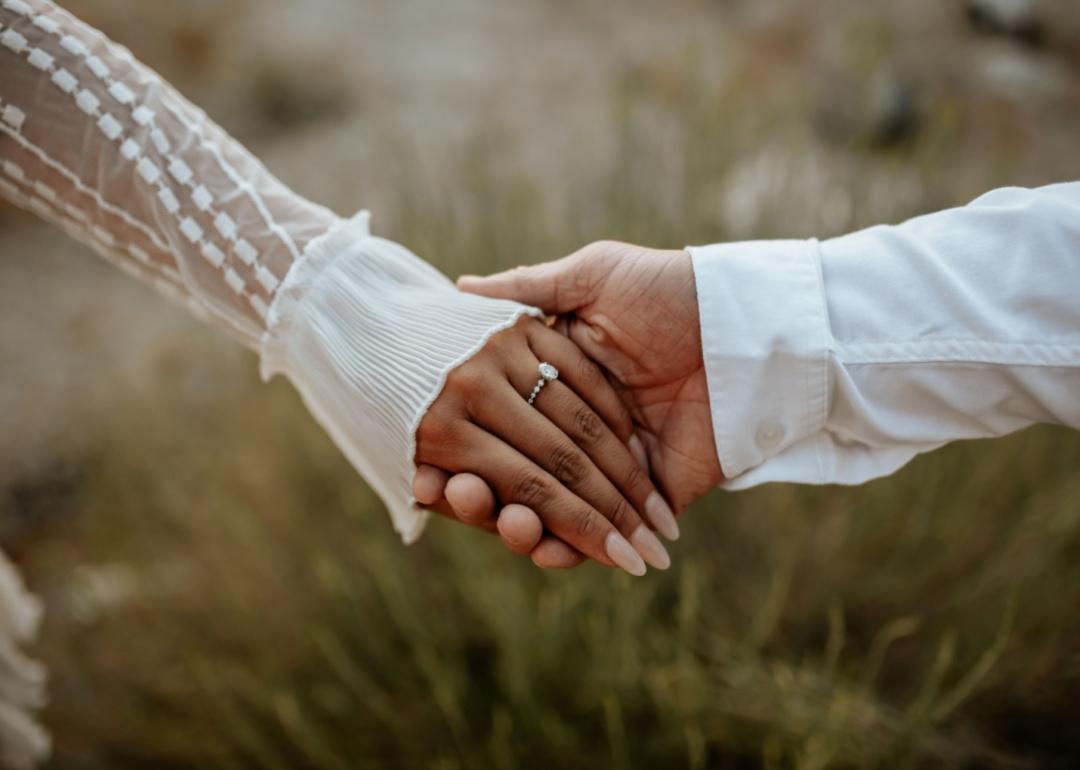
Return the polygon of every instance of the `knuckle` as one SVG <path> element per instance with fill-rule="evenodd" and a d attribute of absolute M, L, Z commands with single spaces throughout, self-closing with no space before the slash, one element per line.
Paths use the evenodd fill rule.
<path fill-rule="evenodd" d="M 485 381 L 484 371 L 478 360 L 474 359 L 464 363 L 451 371 L 446 378 L 446 389 L 455 390 L 467 393 L 475 392 L 481 389 Z"/>
<path fill-rule="evenodd" d="M 418 447 L 434 444 L 445 444 L 453 433 L 452 422 L 436 411 L 429 411 L 417 427 L 416 438 Z"/>
<path fill-rule="evenodd" d="M 590 509 L 583 508 L 576 514 L 573 526 L 576 534 L 583 539 L 589 539 L 596 535 L 598 531 L 598 524 Z"/>
<path fill-rule="evenodd" d="M 624 484 L 626 489 L 631 490 L 637 489 L 646 483 L 648 477 L 644 469 L 636 461 L 631 464 L 626 476 Z"/>
<path fill-rule="evenodd" d="M 535 510 L 546 506 L 551 497 L 550 488 L 543 478 L 530 469 L 524 469 L 517 474 L 511 485 L 511 501 L 519 503 Z"/>
<path fill-rule="evenodd" d="M 584 480 L 587 470 L 583 455 L 577 449 L 567 445 L 561 445 L 554 449 L 550 458 L 550 466 L 552 474 L 564 485 L 570 487 L 576 486 Z"/>
<path fill-rule="evenodd" d="M 630 528 L 625 525 L 632 524 L 636 514 L 628 502 L 624 499 L 620 498 L 611 509 L 609 519 L 615 527 L 622 532 Z"/>
<path fill-rule="evenodd" d="M 600 440 L 603 435 L 603 424 L 599 417 L 589 408 L 585 407 L 576 410 L 574 416 L 575 438 L 585 444 L 593 444 Z"/>
<path fill-rule="evenodd" d="M 610 240 L 598 240 L 588 244 L 582 251 L 590 258 L 596 258 L 605 255 L 613 250 L 618 246 L 617 242 Z"/>
<path fill-rule="evenodd" d="M 459 458 L 466 452 L 468 444 L 464 427 L 459 421 L 440 415 L 428 415 L 417 428 L 416 437 L 415 460 L 420 463 L 426 463 L 446 468 L 454 467 L 454 461 Z"/>

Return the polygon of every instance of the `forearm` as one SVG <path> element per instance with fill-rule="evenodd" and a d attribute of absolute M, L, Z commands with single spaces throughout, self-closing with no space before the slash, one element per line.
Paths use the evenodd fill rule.
<path fill-rule="evenodd" d="M 1080 185 L 1061 185 L 1037 190 L 1000 189 L 964 207 L 888 227 L 878 227 L 826 242 L 760 242 L 693 249 L 717 445 L 731 488 L 774 480 L 856 483 L 894 471 L 917 454 L 956 439 L 998 436 L 1040 421 L 1080 427 Z"/>

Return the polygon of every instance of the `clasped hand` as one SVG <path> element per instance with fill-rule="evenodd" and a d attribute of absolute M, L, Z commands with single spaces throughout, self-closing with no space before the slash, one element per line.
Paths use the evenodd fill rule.
<path fill-rule="evenodd" d="M 666 570 L 671 561 L 653 528 L 672 541 L 680 535 L 674 514 L 723 479 L 713 440 L 692 267 L 687 252 L 653 250 L 621 243 L 599 242 L 559 261 L 480 278 L 467 275 L 458 281 L 462 290 L 537 306 L 557 320 L 551 328 L 531 317 L 492 337 L 479 353 L 454 370 L 418 429 L 414 494 L 420 503 L 472 526 L 498 533 L 507 547 L 544 567 L 572 567 L 587 558 L 640 575 L 650 566 Z M 531 406 L 527 400 L 537 383 L 541 361 L 557 366 L 559 378 L 545 383 Z"/>

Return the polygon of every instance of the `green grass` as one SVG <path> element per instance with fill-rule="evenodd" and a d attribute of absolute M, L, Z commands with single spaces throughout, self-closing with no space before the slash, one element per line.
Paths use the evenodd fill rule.
<path fill-rule="evenodd" d="M 854 489 L 769 487 L 735 495 L 713 494 L 688 514 L 673 570 L 638 581 L 591 565 L 570 573 L 540 573 L 484 535 L 437 520 L 421 544 L 408 550 L 396 542 L 373 499 L 283 386 L 262 390 L 220 403 L 190 405 L 171 392 L 160 402 L 131 405 L 132 424 L 117 430 L 86 470 L 73 504 L 79 518 L 36 551 L 36 571 L 58 581 L 71 562 L 109 566 L 132 586 L 113 607 L 87 574 L 57 593 L 44 647 L 55 677 L 51 720 L 60 742 L 56 767 L 462 768 L 951 767 L 1007 766 L 1007 757 L 1076 757 L 1071 701 L 1080 680 L 1080 623 L 1069 609 L 1080 603 L 1080 439 L 1063 431 L 1041 428 L 992 444 L 959 445 L 923 458 L 895 477 Z"/>
<path fill-rule="evenodd" d="M 1080 690 L 1080 435 L 1042 427 L 997 442 L 957 445 L 920 458 L 896 476 L 857 488 L 769 486 L 734 495 L 714 493 L 688 512 L 671 571 L 636 580 L 590 565 L 568 573 L 541 573 L 482 534 L 436 520 L 420 544 L 406 549 L 394 537 L 379 504 L 304 411 L 287 384 L 259 385 L 246 355 L 205 331 L 185 340 L 177 360 L 164 359 L 155 392 L 118 390 L 116 413 L 105 418 L 98 446 L 81 461 L 59 505 L 25 551 L 25 563 L 52 607 L 40 650 L 52 669 L 52 704 L 45 715 L 57 738 L 56 768 L 430 768 L 437 770 L 492 768 L 895 768 L 1074 767 L 1080 758 L 1074 703 Z M 513 142 L 484 133 L 451 179 L 427 180 L 403 162 L 401 200 L 380 227 L 455 274 L 544 259 L 603 236 L 669 246 L 724 238 L 720 184 L 742 159 L 764 145 L 798 157 L 820 152 L 843 160 L 823 184 L 853 201 L 838 230 L 961 201 L 1006 176 L 1010 158 L 1004 146 L 958 173 L 945 172 L 969 139 L 955 104 L 935 103 L 916 141 L 884 152 L 857 146 L 821 150 L 814 142 L 807 106 L 784 90 L 727 87 L 710 92 L 679 69 L 657 68 L 628 79 L 612 100 L 620 130 L 616 168 L 598 189 L 566 188 L 570 214 L 556 222 L 536 184 L 513 173 Z M 795 208 L 812 209 L 816 200 L 789 201 L 781 188 L 753 225 L 761 235 L 809 235 Z M 872 204 L 871 186 L 905 175 L 915 178 L 915 196 Z M 658 113 L 677 128 L 678 143 L 655 147 L 646 128 Z M 207 371 L 250 365 L 251 374 L 217 387 L 196 387 Z M 806 182 L 797 163 L 786 167 L 793 189 Z"/>

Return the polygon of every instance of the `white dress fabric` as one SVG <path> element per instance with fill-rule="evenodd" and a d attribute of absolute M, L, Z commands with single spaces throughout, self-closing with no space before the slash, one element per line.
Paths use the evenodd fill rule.
<path fill-rule="evenodd" d="M 691 248 L 698 294 L 704 354 L 717 452 L 730 490 L 772 481 L 856 484 L 894 472 L 916 456 L 954 440 L 1001 436 L 1039 422 L 1080 428 L 1080 183 L 1065 183 L 1035 189 L 1005 188 L 987 193 L 966 206 L 920 217 L 896 226 L 878 226 L 828 241 L 762 241 Z"/>
<path fill-rule="evenodd" d="M 288 190 L 239 144 L 124 49 L 47 0 L 0 0 L 0 195 L 58 225 L 115 264 L 215 322 L 261 354 L 264 378 L 281 372 L 294 382 L 312 413 L 387 504 L 394 526 L 408 542 L 418 537 L 427 518 L 411 496 L 415 431 L 428 406 L 437 396 L 449 371 L 481 348 L 492 334 L 537 311 L 515 303 L 460 294 L 448 279 L 400 245 L 369 235 L 366 214 L 346 220 Z M 16 664 L 27 691 L 5 687 L 5 661 L 24 662 L 3 652 L 27 637 L 34 624 L 6 625 L 2 618 L 32 615 L 31 602 L 18 590 L 3 591 L 4 580 L 18 581 L 2 561 L 0 575 L 0 764 L 25 768 L 45 747 L 24 713 L 36 703 L 34 683 L 40 688 L 40 670 Z"/>

